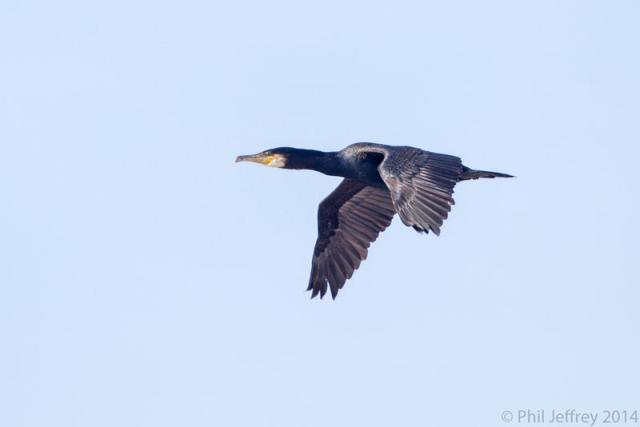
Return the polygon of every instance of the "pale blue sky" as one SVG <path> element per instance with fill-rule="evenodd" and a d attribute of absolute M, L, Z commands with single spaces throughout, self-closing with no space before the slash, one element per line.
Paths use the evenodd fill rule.
<path fill-rule="evenodd" d="M 496 426 L 502 410 L 526 408 L 637 408 L 640 377 L 638 240 L 640 107 L 640 3 L 633 1 L 272 2 L 148 1 L 2 1 L 0 9 L 0 426 L 48 426 Z M 311 172 L 277 170 L 233 162 L 235 156 L 284 145 L 334 151 L 356 141 L 415 146 L 460 156 L 468 166 L 513 173 L 518 179 L 468 182 L 456 187 L 456 205 L 439 238 L 420 235 L 395 220 L 336 301 L 309 300 L 305 291 L 316 230 L 316 206 L 340 180 Z"/>

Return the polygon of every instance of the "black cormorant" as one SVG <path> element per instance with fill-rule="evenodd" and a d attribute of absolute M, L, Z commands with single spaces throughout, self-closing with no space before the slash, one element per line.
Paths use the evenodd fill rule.
<path fill-rule="evenodd" d="M 307 290 L 312 290 L 312 298 L 318 295 L 322 298 L 329 287 L 333 299 L 366 257 L 369 246 L 390 224 L 396 212 L 404 224 L 420 232 L 440 234 L 440 229 L 455 201 L 452 197 L 454 186 L 460 181 L 481 178 L 512 177 L 508 174 L 470 169 L 462 164 L 461 159 L 455 156 L 430 152 L 407 146 L 392 146 L 370 143 L 355 143 L 338 152 L 326 152 L 286 147 L 270 149 L 254 155 L 237 156 L 236 162 L 248 161 L 285 169 L 309 169 L 333 176 L 340 176 L 345 178 L 334 191 L 320 203 L 318 213 L 318 237 L 314 248 L 310 278 Z"/>

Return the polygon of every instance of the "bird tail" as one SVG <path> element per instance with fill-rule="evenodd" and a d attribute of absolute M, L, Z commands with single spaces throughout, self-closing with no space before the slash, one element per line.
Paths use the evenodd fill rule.
<path fill-rule="evenodd" d="M 467 167 L 463 165 L 463 171 L 459 177 L 459 181 L 475 179 L 482 178 L 497 178 L 495 177 L 504 178 L 509 178 L 513 177 L 512 175 L 496 172 L 478 170 L 474 170 Z"/>

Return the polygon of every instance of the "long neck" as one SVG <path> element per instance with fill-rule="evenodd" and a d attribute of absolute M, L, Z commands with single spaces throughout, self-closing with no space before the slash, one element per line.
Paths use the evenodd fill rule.
<path fill-rule="evenodd" d="M 287 159 L 286 168 L 291 169 L 305 169 L 314 170 L 328 175 L 341 176 L 341 163 L 336 152 L 325 152 L 313 150 L 301 149 L 294 149 L 296 150 L 290 153 Z"/>

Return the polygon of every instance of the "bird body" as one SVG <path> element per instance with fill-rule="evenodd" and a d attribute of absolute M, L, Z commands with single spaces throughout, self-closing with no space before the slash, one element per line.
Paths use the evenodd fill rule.
<path fill-rule="evenodd" d="M 502 173 L 474 170 L 463 165 L 459 157 L 431 152 L 408 146 L 392 146 L 370 143 L 355 143 L 337 152 L 330 152 L 282 147 L 264 151 L 255 155 L 239 156 L 235 161 L 250 161 L 274 167 L 293 169 L 309 169 L 333 176 L 340 176 L 345 178 L 336 189 L 320 203 L 318 211 L 318 236 L 314 250 L 308 290 L 312 291 L 312 298 L 318 295 L 322 298 L 329 288 L 333 299 L 367 255 L 369 246 L 390 224 L 396 212 L 404 224 L 420 232 L 440 234 L 440 229 L 454 202 L 452 197 L 454 186 L 460 181 L 482 178 L 512 177 Z"/>

